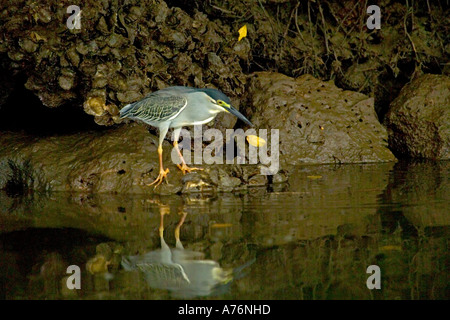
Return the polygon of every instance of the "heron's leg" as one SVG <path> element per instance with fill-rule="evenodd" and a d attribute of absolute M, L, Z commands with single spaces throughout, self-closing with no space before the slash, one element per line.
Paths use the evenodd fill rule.
<path fill-rule="evenodd" d="M 176 128 L 174 131 L 174 140 L 173 145 L 178 154 L 180 158 L 182 163 L 181 165 L 179 164 L 177 165 L 180 170 L 182 170 L 183 174 L 186 174 L 186 172 L 190 172 L 194 170 L 204 170 L 201 168 L 192 167 L 188 167 L 179 149 L 178 145 L 178 141 L 181 129 L 182 128 Z"/>
<path fill-rule="evenodd" d="M 158 149 L 159 158 L 160 168 L 159 174 L 157 178 L 150 184 L 148 186 L 154 185 L 155 184 L 154 188 L 158 187 L 162 182 L 165 178 L 167 183 L 168 182 L 167 177 L 168 172 L 169 174 L 169 170 L 168 168 L 164 170 L 163 166 L 162 153 L 162 146 L 159 146 Z"/>
<path fill-rule="evenodd" d="M 161 205 L 159 209 L 160 213 L 160 219 L 159 234 L 161 238 L 163 238 L 164 228 L 164 215 L 169 214 L 170 212 L 170 207 L 166 205 Z"/>
<path fill-rule="evenodd" d="M 170 207 L 166 205 L 161 205 L 160 208 L 160 223 L 159 232 L 161 244 L 161 249 L 164 250 L 170 250 L 169 246 L 167 244 L 164 239 L 164 215 L 169 214 L 170 214 Z"/>
<path fill-rule="evenodd" d="M 160 133 L 158 150 L 160 169 L 159 174 L 157 178 L 150 184 L 148 185 L 150 186 L 155 184 L 154 188 L 158 187 L 162 182 L 165 178 L 167 183 L 168 182 L 167 177 L 168 172 L 169 174 L 169 170 L 168 168 L 164 170 L 163 164 L 163 160 L 162 156 L 163 150 L 162 145 L 163 141 L 168 129 L 168 127 L 166 128 L 160 128 Z"/>
<path fill-rule="evenodd" d="M 176 243 L 176 247 L 180 249 L 183 249 L 183 247 L 180 240 L 180 229 L 184 222 L 187 215 L 187 214 L 183 209 L 182 211 L 178 213 L 182 215 L 182 216 L 180 220 L 175 229 L 175 235 Z"/>

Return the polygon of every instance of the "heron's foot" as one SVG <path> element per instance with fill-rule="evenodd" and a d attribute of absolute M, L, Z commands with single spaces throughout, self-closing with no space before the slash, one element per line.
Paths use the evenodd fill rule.
<path fill-rule="evenodd" d="M 183 172 L 183 175 L 187 173 L 186 172 L 190 173 L 191 171 L 198 170 L 203 170 L 203 168 L 189 167 L 184 163 L 181 165 L 177 165 L 179 169 Z"/>
<path fill-rule="evenodd" d="M 168 168 L 165 170 L 161 169 L 157 178 L 150 184 L 147 185 L 150 186 L 155 185 L 154 188 L 155 189 L 161 184 L 164 179 L 166 180 L 166 183 L 168 183 L 167 176 L 168 172 L 169 174 L 169 170 Z"/>

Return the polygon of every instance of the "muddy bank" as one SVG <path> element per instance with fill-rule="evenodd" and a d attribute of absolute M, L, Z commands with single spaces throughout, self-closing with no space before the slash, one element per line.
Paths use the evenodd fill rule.
<path fill-rule="evenodd" d="M 31 190 L 50 191 L 71 191 L 93 193 L 113 192 L 122 193 L 158 193 L 165 194 L 243 190 L 253 186 L 267 186 L 272 183 L 281 183 L 286 181 L 286 174 L 282 171 L 271 177 L 261 175 L 260 165 L 201 165 L 204 170 L 183 175 L 171 159 L 172 146 L 167 140 L 163 146 L 164 164 L 170 171 L 168 184 L 164 183 L 155 189 L 148 186 L 158 175 L 159 167 L 157 148 L 157 137 L 149 133 L 145 127 L 137 124 L 132 124 L 115 129 L 99 132 L 91 132 L 69 135 L 40 138 L 19 133 L 2 134 L 0 148 L 0 188 L 14 194 L 24 194 Z"/>

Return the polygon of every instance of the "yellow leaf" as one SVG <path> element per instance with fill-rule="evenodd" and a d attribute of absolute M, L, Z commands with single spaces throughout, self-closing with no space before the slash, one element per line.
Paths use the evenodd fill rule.
<path fill-rule="evenodd" d="M 217 223 L 215 223 L 211 225 L 211 228 L 223 228 L 232 227 L 232 224 L 228 223 L 221 223 L 223 224 Z"/>
<path fill-rule="evenodd" d="M 244 26 L 240 28 L 238 32 L 239 32 L 239 36 L 238 41 L 239 41 L 246 37 L 247 35 L 247 27 L 245 24 Z"/>
<path fill-rule="evenodd" d="M 313 179 L 311 180 L 320 179 L 323 177 L 319 175 L 317 176 L 307 176 L 308 179 Z"/>
<path fill-rule="evenodd" d="M 380 250 L 383 251 L 400 251 L 402 250 L 401 246 L 397 245 L 387 245 L 380 247 Z"/>
<path fill-rule="evenodd" d="M 265 145 L 266 143 L 267 142 L 263 139 L 255 135 L 248 135 L 246 138 L 249 144 L 256 147 L 261 147 Z"/>
<path fill-rule="evenodd" d="M 42 41 L 47 42 L 47 39 L 44 37 L 40 35 L 36 32 L 34 32 L 34 31 L 30 33 L 30 35 L 32 39 L 32 40 L 37 41 Z"/>

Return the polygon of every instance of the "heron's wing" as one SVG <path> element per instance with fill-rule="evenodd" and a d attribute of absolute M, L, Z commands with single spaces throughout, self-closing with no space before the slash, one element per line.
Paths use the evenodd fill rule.
<path fill-rule="evenodd" d="M 170 94 L 162 92 L 156 92 L 151 94 L 150 94 L 143 99 L 127 106 L 123 108 L 120 112 L 122 118 L 126 117 L 138 119 L 147 122 L 158 121 L 158 122 L 170 120 L 176 117 L 187 105 L 187 99 L 183 96 Z"/>

